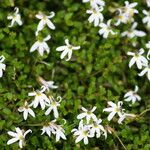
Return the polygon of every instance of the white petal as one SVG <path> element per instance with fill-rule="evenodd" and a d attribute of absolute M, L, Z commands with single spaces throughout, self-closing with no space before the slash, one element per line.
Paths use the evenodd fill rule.
<path fill-rule="evenodd" d="M 35 51 L 39 46 L 39 42 L 38 41 L 34 43 L 31 48 L 30 51 L 31 52 Z"/>
<path fill-rule="evenodd" d="M 86 113 L 82 113 L 78 115 L 77 118 L 77 119 L 81 119 L 85 117 L 86 115 Z"/>
<path fill-rule="evenodd" d="M 117 112 L 111 112 L 108 117 L 108 119 L 107 117 L 108 121 L 112 120 L 112 119 L 116 113 Z"/>
<path fill-rule="evenodd" d="M 43 20 L 41 20 L 38 25 L 37 30 L 37 31 L 41 31 L 44 27 L 45 23 Z"/>
<path fill-rule="evenodd" d="M 66 49 L 68 47 L 66 46 L 59 46 L 61 47 L 57 47 L 56 50 L 57 51 L 62 51 Z"/>
<path fill-rule="evenodd" d="M 7 143 L 7 145 L 9 145 L 19 140 L 18 138 L 14 138 L 10 139 Z"/>
<path fill-rule="evenodd" d="M 54 30 L 55 28 L 54 24 L 49 20 L 48 21 L 48 18 L 46 22 L 49 28 Z"/>
<path fill-rule="evenodd" d="M 131 68 L 136 61 L 137 60 L 133 57 L 130 61 L 129 64 L 129 68 Z"/>

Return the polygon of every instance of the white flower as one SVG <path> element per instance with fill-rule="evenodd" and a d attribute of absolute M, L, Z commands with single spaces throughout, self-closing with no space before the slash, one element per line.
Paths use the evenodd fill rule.
<path fill-rule="evenodd" d="M 74 132 L 74 136 L 76 137 L 75 143 L 77 143 L 81 141 L 82 140 L 83 140 L 85 145 L 89 144 L 88 143 L 88 138 L 94 137 L 93 136 L 92 134 L 91 136 L 90 130 L 90 126 L 88 125 L 83 125 L 83 120 L 81 120 L 79 124 L 78 129 L 74 128 L 74 130 L 73 128 L 71 132 Z"/>
<path fill-rule="evenodd" d="M 74 46 L 70 44 L 69 45 L 69 41 L 67 38 L 65 41 L 66 45 L 58 47 L 56 50 L 57 51 L 63 51 L 61 55 L 61 59 L 62 59 L 67 55 L 68 55 L 68 59 L 67 57 L 66 61 L 69 61 L 71 58 L 73 50 L 79 50 L 80 48 L 80 46 Z"/>
<path fill-rule="evenodd" d="M 45 115 L 49 115 L 52 110 L 53 110 L 54 116 L 56 118 L 60 117 L 59 116 L 57 108 L 58 107 L 60 106 L 61 98 L 62 97 L 58 97 L 56 98 L 60 100 L 57 102 L 51 95 L 49 98 L 49 102 L 50 101 L 48 105 L 49 107 L 45 113 Z"/>
<path fill-rule="evenodd" d="M 103 126 L 101 124 L 102 120 L 101 119 L 97 119 L 95 122 L 94 120 L 92 124 L 90 124 L 91 129 L 90 130 L 91 135 L 93 135 L 93 138 L 96 133 L 96 138 L 99 138 L 101 135 L 102 132 L 105 137 L 106 140 L 107 136 L 107 133 Z"/>
<path fill-rule="evenodd" d="M 128 92 L 124 95 L 125 101 L 129 101 L 127 102 L 132 101 L 132 105 L 133 104 L 137 101 L 136 100 L 140 101 L 141 99 L 141 97 L 137 94 L 138 90 L 138 86 L 135 86 L 135 90 L 134 91 L 130 91 Z"/>
<path fill-rule="evenodd" d="M 28 118 L 28 114 L 29 114 L 33 117 L 35 117 L 35 113 L 33 111 L 30 107 L 30 104 L 29 106 L 26 100 L 23 107 L 19 107 L 18 111 L 21 112 L 23 112 L 24 121 L 25 120 Z"/>
<path fill-rule="evenodd" d="M 65 140 L 66 140 L 66 137 L 64 133 L 65 133 L 65 131 L 62 127 L 61 125 L 55 125 L 55 128 L 56 132 L 55 130 L 56 137 L 56 141 L 57 143 L 60 139 L 61 138 Z"/>
<path fill-rule="evenodd" d="M 111 34 L 113 35 L 116 34 L 113 30 L 112 32 L 111 26 L 110 28 L 111 20 L 108 20 L 107 23 L 108 24 L 102 23 L 101 22 L 99 26 L 102 28 L 99 30 L 99 34 L 104 36 L 102 37 L 104 38 L 108 38 L 108 35 Z"/>
<path fill-rule="evenodd" d="M 26 131 L 22 130 L 18 127 L 14 129 L 16 130 L 16 132 L 8 131 L 8 134 L 13 137 L 13 138 L 8 141 L 7 144 L 9 145 L 15 142 L 19 141 L 19 147 L 22 148 L 23 148 L 23 147 L 25 144 L 25 137 L 29 132 L 33 133 L 32 132 L 30 129 L 25 132 Z"/>
<path fill-rule="evenodd" d="M 54 120 L 50 122 L 46 122 L 41 130 L 42 130 L 41 136 L 42 135 L 45 133 L 50 137 L 51 135 L 51 133 L 55 134 L 55 130 L 54 123 L 56 120 Z"/>
<path fill-rule="evenodd" d="M 42 110 L 44 110 L 46 105 L 49 104 L 49 100 L 45 94 L 43 92 L 47 89 L 44 87 L 43 86 L 40 92 L 39 90 L 29 93 L 28 92 L 28 96 L 35 96 L 35 98 L 34 99 L 30 105 L 32 106 L 32 104 L 35 109 L 40 103 Z"/>
<path fill-rule="evenodd" d="M 14 8 L 15 13 L 12 15 L 8 15 L 7 18 L 9 20 L 11 20 L 11 25 L 8 26 L 11 27 L 13 26 L 15 22 L 19 25 L 21 26 L 23 24 L 21 18 L 20 14 L 19 13 L 19 8 L 17 7 Z"/>
<path fill-rule="evenodd" d="M 44 86 L 45 86 L 46 90 L 50 91 L 48 90 L 50 89 L 55 89 L 59 87 L 55 85 L 54 86 L 54 81 L 45 81 L 42 77 L 38 77 L 39 82 Z"/>
<path fill-rule="evenodd" d="M 122 113 L 124 109 L 121 108 L 121 107 L 123 103 L 122 101 L 119 101 L 117 105 L 111 101 L 110 102 L 109 100 L 108 105 L 112 106 L 111 107 L 103 109 L 103 111 L 110 112 L 109 116 L 107 117 L 108 121 L 112 120 L 112 118 L 116 115 L 114 114 L 118 114 L 119 117 L 123 116 L 122 115 Z"/>
<path fill-rule="evenodd" d="M 145 65 L 147 66 L 143 66 L 146 67 L 141 71 L 142 72 L 137 75 L 142 76 L 145 74 L 146 74 L 149 81 L 150 81 L 150 65 Z"/>
<path fill-rule="evenodd" d="M 61 138 L 65 140 L 66 140 L 66 137 L 64 133 L 65 133 L 65 131 L 62 127 L 61 125 L 57 125 L 55 122 L 56 122 L 56 120 L 52 120 L 52 121 L 45 124 L 41 130 L 42 130 L 42 134 L 41 134 L 42 136 L 45 132 L 50 138 L 51 134 L 51 133 L 55 135 L 56 135 L 56 141 L 57 143 L 60 139 Z"/>
<path fill-rule="evenodd" d="M 146 0 L 147 6 L 150 7 L 150 0 Z"/>
<path fill-rule="evenodd" d="M 103 7 L 99 7 L 101 8 L 88 10 L 86 12 L 87 14 L 91 14 L 89 18 L 88 17 L 88 21 L 91 23 L 94 22 L 94 26 L 98 26 L 100 22 L 102 22 L 104 18 L 102 13 L 101 12 L 103 11 Z"/>
<path fill-rule="evenodd" d="M 147 24 L 147 27 L 150 27 L 150 12 L 149 12 L 145 10 L 143 10 L 143 14 L 147 15 L 142 19 L 143 24 L 144 23 Z"/>
<path fill-rule="evenodd" d="M 54 12 L 50 12 L 50 15 L 48 16 L 47 17 L 44 13 L 40 12 L 36 15 L 36 18 L 40 19 L 40 21 L 37 28 L 36 35 L 38 35 L 38 32 L 42 30 L 46 24 L 50 29 L 54 30 L 55 28 L 54 24 L 49 20 L 54 17 L 55 13 Z"/>
<path fill-rule="evenodd" d="M 3 75 L 3 70 L 7 69 L 6 68 L 6 65 L 2 62 L 6 59 L 5 58 L 2 54 L 2 56 L 0 56 L 0 77 L 4 76 Z"/>
<path fill-rule="evenodd" d="M 127 24 L 130 19 L 127 13 L 125 13 L 122 9 L 118 9 L 118 13 L 119 13 L 117 17 L 115 18 L 117 18 L 117 22 L 114 24 L 117 26 L 121 24 L 122 23 Z"/>
<path fill-rule="evenodd" d="M 135 53 L 131 52 L 126 53 L 131 56 L 133 56 L 130 61 L 129 65 L 130 69 L 133 65 L 133 64 L 137 63 L 136 64 L 138 68 L 138 69 L 142 69 L 142 66 L 144 66 L 148 64 L 148 63 L 147 59 L 143 56 L 141 55 L 144 53 L 144 49 L 140 48 L 142 49 L 138 50 L 140 51 Z"/>
<path fill-rule="evenodd" d="M 147 54 L 147 59 L 150 60 L 149 56 L 150 54 L 150 40 L 146 45 L 146 46 L 149 50 Z"/>
<path fill-rule="evenodd" d="M 90 2 L 90 4 L 92 8 L 96 8 L 100 6 L 105 6 L 105 2 L 102 0 L 83 0 L 83 4 L 84 3 Z"/>
<path fill-rule="evenodd" d="M 42 57 L 43 55 L 45 50 L 48 54 L 50 51 L 50 49 L 46 42 L 47 41 L 52 37 L 49 35 L 47 37 L 42 40 L 39 40 L 33 44 L 30 50 L 30 52 L 32 52 L 36 50 L 38 50 L 39 53 Z"/>
<path fill-rule="evenodd" d="M 134 14 L 134 13 L 138 13 L 138 9 L 137 11 L 134 7 L 136 7 L 138 3 L 135 2 L 130 4 L 128 1 L 125 1 L 125 5 L 124 8 L 126 13 L 128 13 L 128 15 L 132 17 Z"/>
<path fill-rule="evenodd" d="M 91 110 L 87 110 L 87 109 L 83 107 L 81 108 L 83 112 L 84 110 L 84 112 L 78 115 L 77 118 L 77 119 L 81 119 L 86 118 L 87 123 L 89 123 L 92 118 L 95 122 L 97 119 L 97 118 L 95 114 L 92 113 L 96 110 L 96 106 L 94 106 Z"/>
<path fill-rule="evenodd" d="M 134 22 L 132 26 L 131 25 L 131 29 L 128 30 L 130 31 L 126 31 L 122 33 L 121 32 L 122 37 L 127 36 L 129 38 L 138 37 L 142 37 L 146 35 L 146 33 L 142 31 L 134 29 L 137 27 L 137 22 Z"/>
<path fill-rule="evenodd" d="M 137 116 L 135 114 L 131 114 L 123 113 L 122 116 L 121 115 L 118 121 L 119 124 L 122 124 L 122 121 L 126 118 L 135 118 Z"/>

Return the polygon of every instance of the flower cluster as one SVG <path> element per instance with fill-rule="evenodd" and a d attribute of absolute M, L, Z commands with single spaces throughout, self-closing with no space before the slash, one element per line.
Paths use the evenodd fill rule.
<path fill-rule="evenodd" d="M 59 141 L 62 137 L 62 139 L 66 140 L 65 131 L 61 125 L 56 124 L 56 120 L 59 116 L 58 109 L 56 108 L 60 106 L 61 99 L 62 100 L 60 96 L 57 97 L 57 101 L 55 100 L 53 96 L 46 97 L 48 96 L 43 92 L 49 91 L 49 89 L 54 89 L 58 87 L 59 86 L 52 85 L 55 83 L 52 81 L 46 81 L 41 77 L 39 77 L 39 81 L 42 83 L 41 90 L 37 90 L 28 94 L 28 96 L 34 96 L 34 98 L 33 100 L 29 105 L 27 101 L 25 101 L 24 105 L 18 108 L 18 111 L 23 113 L 23 116 L 24 120 L 27 120 L 29 114 L 33 117 L 35 118 L 35 114 L 31 107 L 36 108 L 40 105 L 41 109 L 44 110 L 47 106 L 47 110 L 45 112 L 46 117 L 48 115 L 53 111 L 54 117 L 55 119 L 49 122 L 46 121 L 43 125 L 42 131 L 42 135 L 46 132 L 49 137 L 51 136 L 51 133 L 55 135 L 56 137 L 56 141 Z M 19 147 L 22 148 L 25 144 L 25 137 L 27 133 L 31 132 L 31 130 L 27 130 L 24 134 L 24 131 L 19 128 L 16 128 L 16 133 L 9 131 L 8 134 L 14 138 L 12 139 L 7 142 L 7 144 L 11 144 L 19 140 Z"/>
<path fill-rule="evenodd" d="M 81 108 L 83 112 L 84 113 L 79 114 L 77 117 L 77 119 L 80 119 L 79 125 L 77 130 L 75 127 L 71 132 L 73 132 L 73 134 L 75 137 L 76 138 L 75 143 L 77 143 L 81 141 L 82 139 L 84 142 L 84 144 L 88 144 L 88 138 L 92 138 L 96 136 L 96 138 L 99 138 L 101 135 L 102 133 L 105 137 L 106 140 L 107 136 L 107 133 L 103 126 L 101 124 L 102 120 L 97 118 L 95 114 L 93 113 L 96 109 L 95 105 L 91 110 L 87 110 L 87 109 L 83 107 Z"/>

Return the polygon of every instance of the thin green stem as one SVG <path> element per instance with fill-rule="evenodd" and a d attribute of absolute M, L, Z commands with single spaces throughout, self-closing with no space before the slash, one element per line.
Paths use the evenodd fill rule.
<path fill-rule="evenodd" d="M 114 134 L 117 138 L 121 144 L 124 149 L 127 150 L 127 149 L 120 138 L 119 137 L 115 131 L 113 132 Z"/>
<path fill-rule="evenodd" d="M 22 126 L 43 126 L 43 124 L 42 123 L 38 123 L 36 124 L 26 124 Z"/>
<path fill-rule="evenodd" d="M 140 117 L 147 112 L 150 111 L 150 109 L 147 109 L 145 110 L 138 115 L 138 117 Z"/>

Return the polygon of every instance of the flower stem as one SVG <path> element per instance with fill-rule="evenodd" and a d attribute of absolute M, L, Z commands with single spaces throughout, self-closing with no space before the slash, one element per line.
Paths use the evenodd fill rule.
<path fill-rule="evenodd" d="M 127 149 L 119 137 L 115 131 L 113 132 L 114 134 L 117 138 L 121 144 L 123 146 L 124 150 L 128 150 Z"/>
<path fill-rule="evenodd" d="M 150 111 L 150 109 L 147 109 L 145 110 L 138 115 L 138 117 L 140 117 L 147 112 Z"/>

